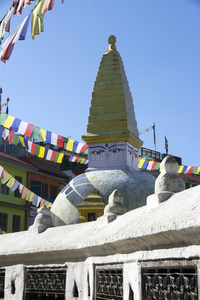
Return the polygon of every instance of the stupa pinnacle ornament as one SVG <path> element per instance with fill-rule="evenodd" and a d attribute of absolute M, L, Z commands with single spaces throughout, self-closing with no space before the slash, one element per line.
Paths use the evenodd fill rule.
<path fill-rule="evenodd" d="M 119 53 L 116 49 L 116 40 L 115 36 L 111 35 L 108 40 L 109 44 L 109 48 L 103 55 L 94 85 L 92 96 L 90 111 L 87 128 L 87 133 L 81 137 L 89 146 L 89 170 L 98 169 L 117 168 L 115 169 L 133 168 L 137 169 L 138 161 L 138 151 L 143 144 L 139 137 L 133 104 L 133 101 L 121 57 Z"/>

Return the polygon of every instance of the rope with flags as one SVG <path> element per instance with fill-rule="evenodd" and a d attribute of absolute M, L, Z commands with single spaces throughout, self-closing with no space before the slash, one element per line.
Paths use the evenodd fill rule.
<path fill-rule="evenodd" d="M 52 10 L 54 5 L 54 0 L 38 0 L 38 1 L 34 8 L 29 13 L 21 24 L 11 33 L 7 39 L 2 45 L 2 50 L 0 51 L 0 55 L 1 61 L 6 62 L 10 57 L 14 47 L 15 43 L 20 40 L 25 40 L 27 31 L 29 24 L 31 18 L 31 29 L 32 39 L 34 39 L 35 35 L 39 35 L 40 33 L 44 31 L 44 14 L 48 11 Z M 8 11 L 0 22 L 0 44 L 7 32 L 10 33 L 10 27 L 11 19 L 12 15 L 17 15 L 18 17 L 22 14 L 22 10 L 28 5 L 32 4 L 33 0 L 14 0 L 12 5 Z M 61 4 L 65 2 L 65 0 L 61 0 Z"/>

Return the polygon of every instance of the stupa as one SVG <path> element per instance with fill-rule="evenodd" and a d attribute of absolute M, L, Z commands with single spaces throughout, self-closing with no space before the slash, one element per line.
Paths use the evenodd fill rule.
<path fill-rule="evenodd" d="M 151 175 L 138 170 L 138 157 L 140 148 L 143 143 L 139 138 L 132 97 L 121 57 L 119 53 L 116 49 L 116 39 L 113 35 L 108 38 L 109 48 L 103 55 L 94 85 L 92 96 L 89 118 L 87 128 L 87 133 L 82 136 L 83 140 L 88 144 L 89 152 L 88 156 L 89 162 L 87 171 L 73 179 L 59 194 L 52 205 L 51 212 L 54 224 L 56 226 L 75 223 L 79 223 L 79 212 L 75 206 L 82 202 L 95 188 L 107 205 L 109 196 L 116 188 L 122 194 L 125 206 L 128 211 L 145 205 L 147 196 L 154 192 L 154 188 L 155 178 Z"/>

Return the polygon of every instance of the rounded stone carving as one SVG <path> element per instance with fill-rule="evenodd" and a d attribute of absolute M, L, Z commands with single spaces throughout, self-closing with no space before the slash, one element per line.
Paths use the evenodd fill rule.
<path fill-rule="evenodd" d="M 174 157 L 172 156 L 166 156 L 161 163 L 160 168 L 161 172 L 157 179 L 156 178 L 155 189 L 155 193 L 166 192 L 170 192 L 174 193 L 179 192 L 185 189 L 185 185 L 183 180 L 179 175 L 177 172 L 178 170 L 178 164 Z"/>

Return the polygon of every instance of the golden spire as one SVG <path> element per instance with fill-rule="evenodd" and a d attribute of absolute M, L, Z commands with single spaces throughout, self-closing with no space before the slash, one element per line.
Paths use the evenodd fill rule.
<path fill-rule="evenodd" d="M 133 102 L 122 60 L 116 48 L 116 40 L 115 36 L 110 36 L 108 40 L 109 46 L 108 50 L 103 55 L 94 85 L 92 96 L 90 111 L 87 128 L 87 133 L 81 137 L 88 145 L 115 142 L 119 142 L 121 141 L 128 142 L 139 149 L 142 145 L 142 142 L 139 138 L 136 120 L 134 111 Z"/>

